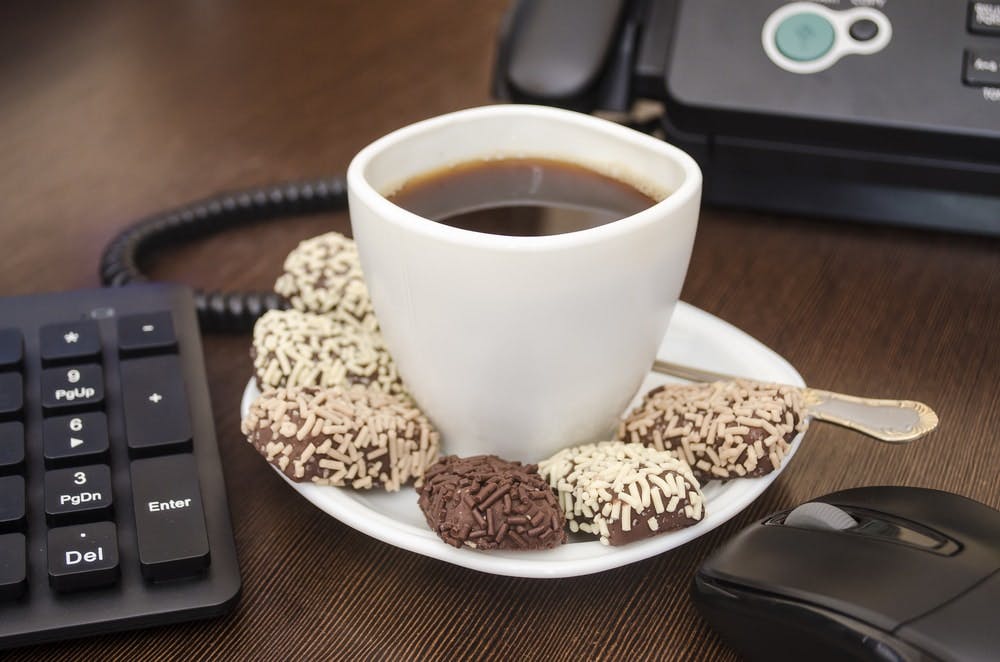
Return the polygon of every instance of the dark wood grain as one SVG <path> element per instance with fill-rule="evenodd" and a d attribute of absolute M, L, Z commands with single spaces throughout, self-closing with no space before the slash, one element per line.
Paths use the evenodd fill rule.
<path fill-rule="evenodd" d="M 291 491 L 240 437 L 237 405 L 250 369 L 246 336 L 206 336 L 206 359 L 245 588 L 236 612 L 226 618 L 14 651 L 12 659 L 127 657 L 149 659 L 281 658 L 294 659 L 731 659 L 735 657 L 699 619 L 686 595 L 691 576 L 705 556 L 753 518 L 837 489 L 872 484 L 905 484 L 949 489 L 1000 508 L 1000 244 L 994 240 L 705 209 L 683 298 L 748 331 L 789 359 L 813 385 L 851 393 L 915 398 L 932 404 L 943 420 L 937 433 L 908 447 L 883 446 L 845 430 L 816 424 L 791 466 L 759 500 L 724 527 L 680 549 L 615 571 L 559 581 L 529 581 L 480 574 L 402 551 L 359 534 L 318 511 Z M 505 1 L 445 0 L 287 3 L 202 1 L 108 3 L 66 1 L 45 3 L 7 2 L 0 9 L 0 247 L 0 292 L 14 294 L 97 285 L 96 263 L 103 244 L 126 220 L 227 188 L 342 171 L 358 148 L 396 127 L 447 111 L 487 103 L 491 49 Z M 245 229 L 163 255 L 154 275 L 188 283 L 237 289 L 270 288 L 284 255 L 300 239 L 330 229 L 347 230 L 345 214 Z"/>

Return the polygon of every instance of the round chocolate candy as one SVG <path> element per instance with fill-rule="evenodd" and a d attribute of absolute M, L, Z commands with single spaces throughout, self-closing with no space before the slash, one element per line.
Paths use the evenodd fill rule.
<path fill-rule="evenodd" d="M 301 242 L 287 257 L 284 263 L 284 272 L 275 282 L 275 291 L 285 297 L 294 309 L 304 312 L 349 317 L 371 331 L 378 327 L 364 279 L 356 246 L 353 240 L 335 232 L 330 232 Z"/>
<path fill-rule="evenodd" d="M 427 470 L 424 483 L 419 494 L 419 505 L 431 529 L 445 542 L 455 547 L 465 546 L 476 549 L 533 550 L 553 548 L 565 542 L 566 536 L 563 525 L 563 516 L 552 492 L 537 471 L 536 465 L 523 465 L 519 462 L 509 462 L 490 454 L 464 458 L 449 456 L 443 458 Z"/>

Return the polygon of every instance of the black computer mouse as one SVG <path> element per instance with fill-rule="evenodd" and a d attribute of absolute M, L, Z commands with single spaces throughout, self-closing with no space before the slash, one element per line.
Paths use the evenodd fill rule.
<path fill-rule="evenodd" d="M 749 659 L 766 660 L 794 659 L 815 662 L 822 660 L 1000 660 L 1000 512 L 980 503 L 948 492 L 910 487 L 888 486 L 851 489 L 830 494 L 788 511 L 776 513 L 743 530 L 702 564 L 693 582 L 692 595 L 698 610 L 725 640 Z"/>

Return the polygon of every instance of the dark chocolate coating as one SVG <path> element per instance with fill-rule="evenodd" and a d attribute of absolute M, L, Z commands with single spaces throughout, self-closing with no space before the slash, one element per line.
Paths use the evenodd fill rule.
<path fill-rule="evenodd" d="M 685 504 L 681 504 L 673 513 L 665 511 L 657 515 L 653 507 L 646 508 L 639 512 L 632 511 L 631 516 L 631 526 L 629 531 L 623 531 L 621 519 L 608 524 L 608 541 L 611 546 L 619 546 L 658 535 L 667 532 L 687 527 L 696 524 L 699 520 L 687 516 L 684 511 Z M 658 528 L 655 532 L 649 528 L 647 521 L 652 517 L 656 517 Z"/>
<path fill-rule="evenodd" d="M 564 543 L 566 539 L 563 514 L 549 486 L 537 472 L 537 466 L 505 461 L 491 454 L 465 458 L 446 456 L 426 470 L 424 486 L 419 491 L 419 504 L 431 529 L 445 542 L 455 547 L 469 546 L 478 549 L 536 550 L 552 548 Z"/>

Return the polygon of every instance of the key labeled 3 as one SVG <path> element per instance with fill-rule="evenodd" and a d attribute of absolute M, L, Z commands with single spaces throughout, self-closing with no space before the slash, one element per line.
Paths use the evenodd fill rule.
<path fill-rule="evenodd" d="M 73 523 L 98 520 L 110 516 L 113 506 L 110 473 L 108 465 L 91 465 L 82 467 L 49 471 L 44 476 L 46 518 L 50 525 Z"/>

